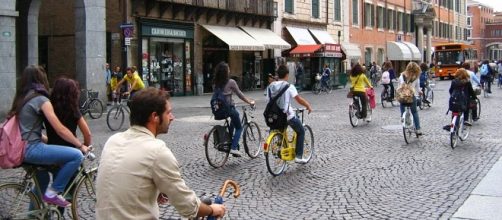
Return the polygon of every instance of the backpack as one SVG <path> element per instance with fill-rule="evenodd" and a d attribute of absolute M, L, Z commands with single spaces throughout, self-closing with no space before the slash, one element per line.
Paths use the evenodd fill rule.
<path fill-rule="evenodd" d="M 415 90 L 412 86 L 410 82 L 407 82 L 407 81 L 404 75 L 403 74 L 403 79 L 404 83 L 403 83 L 397 88 L 396 93 L 396 97 L 397 101 L 403 104 L 408 104 L 413 103 L 414 93 L 415 95 Z"/>
<path fill-rule="evenodd" d="M 210 105 L 211 107 L 212 113 L 214 116 L 215 120 L 222 120 L 228 118 L 230 113 L 230 105 L 229 105 L 223 92 L 223 88 L 215 88 L 214 92 L 210 101 Z"/>
<path fill-rule="evenodd" d="M 427 75 L 428 75 L 426 71 L 422 72 L 419 79 L 420 81 L 420 87 L 425 87 L 427 84 L 427 77 L 428 79 Z"/>
<path fill-rule="evenodd" d="M 481 76 L 485 76 L 489 74 L 490 71 L 489 66 L 488 64 L 483 64 L 480 69 L 480 74 Z"/>
<path fill-rule="evenodd" d="M 456 112 L 464 112 L 466 109 L 467 111 L 467 98 L 464 91 L 465 91 L 465 86 L 461 86 L 453 90 L 453 91 L 449 99 L 449 111 Z"/>
<path fill-rule="evenodd" d="M 277 102 L 278 98 L 280 98 L 289 87 L 291 85 L 287 84 L 279 92 L 276 96 L 272 98 L 271 96 L 271 92 L 270 88 L 268 89 L 269 97 L 269 101 L 266 106 L 264 113 L 263 113 L 265 120 L 266 125 L 272 130 L 277 129 L 281 130 L 287 127 L 287 117 L 286 113 L 284 113 L 283 109 L 278 106 Z"/>
<path fill-rule="evenodd" d="M 4 121 L 0 126 L 0 167 L 3 169 L 13 168 L 19 166 L 22 162 L 24 157 L 24 153 L 26 142 L 22 140 L 21 133 L 19 127 L 19 121 L 16 115 Z"/>

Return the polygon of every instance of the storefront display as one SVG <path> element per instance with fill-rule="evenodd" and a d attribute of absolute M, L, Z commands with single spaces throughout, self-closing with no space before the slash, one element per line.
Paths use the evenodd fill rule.
<path fill-rule="evenodd" d="M 177 26 L 169 25 L 169 29 L 165 23 L 158 23 L 144 22 L 142 25 L 142 42 L 141 46 L 142 56 L 142 69 L 143 79 L 148 82 L 149 86 L 158 87 L 169 92 L 174 96 L 193 95 L 193 87 L 192 60 L 193 28 L 182 26 Z"/>

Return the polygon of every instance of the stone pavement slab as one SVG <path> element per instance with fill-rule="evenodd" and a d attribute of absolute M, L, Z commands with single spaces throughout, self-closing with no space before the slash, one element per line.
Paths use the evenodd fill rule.
<path fill-rule="evenodd" d="M 478 219 L 489 220 L 502 219 L 502 156 L 476 187 L 468 198 L 461 207 L 457 210 L 452 219 Z"/>

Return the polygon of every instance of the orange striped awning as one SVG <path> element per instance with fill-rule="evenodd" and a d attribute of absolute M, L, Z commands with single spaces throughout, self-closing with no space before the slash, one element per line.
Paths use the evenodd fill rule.
<path fill-rule="evenodd" d="M 291 54 L 309 54 L 313 53 L 318 50 L 323 46 L 321 45 L 299 45 L 289 52 Z"/>

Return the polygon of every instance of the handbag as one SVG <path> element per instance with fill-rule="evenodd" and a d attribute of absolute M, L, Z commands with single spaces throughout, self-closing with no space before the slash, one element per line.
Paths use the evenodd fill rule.
<path fill-rule="evenodd" d="M 354 87 L 355 83 L 356 85 L 358 81 L 360 77 L 360 75 L 356 80 L 356 81 L 350 88 L 348 93 L 347 94 L 347 98 L 353 98 L 354 94 Z"/>

